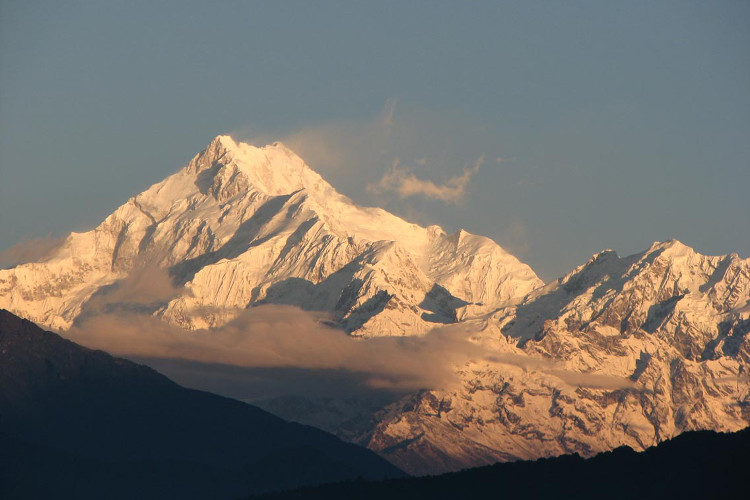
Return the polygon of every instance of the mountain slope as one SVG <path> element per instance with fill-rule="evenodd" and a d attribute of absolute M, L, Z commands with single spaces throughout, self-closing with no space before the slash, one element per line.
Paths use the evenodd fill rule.
<path fill-rule="evenodd" d="M 284 421 L 248 404 L 181 387 L 149 368 L 96 351 L 86 349 L 0 309 L 0 438 L 4 460 L 2 488 L 21 497 L 41 495 L 41 490 L 74 490 L 91 498 L 131 498 L 135 494 L 149 498 L 163 498 L 164 489 L 183 498 L 232 498 L 251 489 L 259 491 L 358 477 L 376 478 L 401 475 L 400 471 L 367 450 L 344 442 L 319 430 Z M 42 479 L 36 473 L 49 469 L 51 476 Z"/>
<path fill-rule="evenodd" d="M 475 362 L 459 369 L 461 385 L 412 395 L 376 414 L 372 430 L 361 441 L 412 473 L 431 473 L 509 460 L 526 459 L 577 452 L 586 455 L 625 445 L 639 450 L 688 430 L 705 429 L 734 431 L 750 424 L 750 335 L 750 259 L 740 259 L 735 255 L 707 258 L 675 240 L 654 244 L 648 251 L 621 259 L 611 250 L 595 255 L 590 261 L 559 280 L 529 294 L 521 303 L 500 309 L 481 320 L 467 321 L 462 327 L 476 329 L 475 340 L 487 347 L 495 361 Z"/>
<path fill-rule="evenodd" d="M 744 497 L 747 493 L 745 477 L 750 447 L 750 430 L 746 429 L 733 434 L 721 434 L 709 431 L 690 432 L 639 453 L 625 447 L 601 454 L 586 460 L 576 455 L 490 466 L 432 477 L 396 479 L 377 482 L 365 481 L 348 482 L 255 497 L 269 500 L 318 499 L 410 499 L 417 498 L 446 499 L 465 498 L 468 491 L 473 496 L 496 496 L 500 491 L 506 497 L 520 499 L 552 498 L 599 499 L 603 497 L 615 499 L 712 498 Z"/>
<path fill-rule="evenodd" d="M 87 305 L 122 281 L 135 268 L 150 266 L 167 269 L 180 292 L 157 300 L 142 310 L 188 329 L 218 326 L 233 318 L 239 310 L 264 302 L 290 304 L 331 314 L 335 323 L 358 336 L 420 334 L 439 324 L 484 312 L 521 297 L 542 284 L 533 271 L 490 240 L 461 231 L 449 236 L 436 226 L 425 228 L 411 224 L 378 208 L 360 208 L 341 195 L 292 152 L 279 143 L 257 148 L 220 135 L 183 169 L 131 199 L 90 232 L 71 235 L 47 260 L 0 271 L 0 306 L 38 322 L 63 331 L 87 313 Z"/>

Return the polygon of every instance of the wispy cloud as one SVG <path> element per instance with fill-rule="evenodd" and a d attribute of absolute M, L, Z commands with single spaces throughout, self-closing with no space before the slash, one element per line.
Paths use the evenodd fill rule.
<path fill-rule="evenodd" d="M 0 252 L 0 269 L 13 267 L 24 263 L 41 261 L 48 257 L 65 242 L 65 237 L 55 238 L 49 235 L 45 237 L 23 240 L 12 247 Z"/>
<path fill-rule="evenodd" d="M 396 97 L 387 99 L 383 109 L 382 116 L 383 114 L 382 122 L 384 126 L 389 127 L 393 125 L 394 121 L 397 103 Z"/>
<path fill-rule="evenodd" d="M 397 98 L 388 98 L 376 116 L 361 120 L 354 119 L 311 125 L 290 132 L 281 136 L 256 134 L 252 128 L 237 130 L 231 133 L 236 139 L 246 141 L 260 146 L 276 141 L 282 142 L 301 157 L 314 169 L 330 180 L 338 180 L 336 188 L 347 187 L 350 174 L 352 184 L 361 184 L 361 177 L 376 168 L 380 171 L 382 157 L 390 155 L 395 146 L 410 135 L 409 127 L 398 121 L 396 116 Z"/>
<path fill-rule="evenodd" d="M 477 173 L 484 162 L 484 157 L 480 156 L 471 167 L 465 167 L 462 174 L 450 179 L 443 184 L 437 184 L 432 181 L 418 178 L 411 170 L 400 166 L 400 162 L 397 158 L 378 183 L 368 185 L 368 191 L 377 194 L 387 192 L 394 192 L 402 199 L 410 197 L 420 197 L 455 204 L 463 200 L 471 178 Z"/>
<path fill-rule="evenodd" d="M 127 308 L 138 306 L 147 306 L 153 304 L 165 303 L 174 298 L 189 293 L 189 289 L 176 286 L 166 270 L 158 265 L 151 262 L 137 262 L 128 275 L 105 290 L 101 291 L 86 302 L 85 307 L 94 314 L 106 313 L 120 306 Z"/>
<path fill-rule="evenodd" d="M 550 375 L 569 385 L 579 387 L 586 387 L 612 390 L 633 388 L 638 386 L 632 381 L 622 377 L 604 374 L 579 372 L 565 368 L 564 364 L 550 359 L 539 358 L 515 353 L 496 353 L 487 357 L 486 360 L 497 364 L 504 364 L 518 367 L 526 371 L 534 371 Z"/>
<path fill-rule="evenodd" d="M 366 118 L 353 118 L 308 126 L 281 135 L 267 136 L 254 134 L 252 129 L 237 130 L 232 133 L 237 139 L 261 145 L 280 140 L 338 189 L 361 205 L 378 204 L 400 215 L 413 208 L 410 202 L 417 199 L 436 200 L 449 205 L 457 204 L 466 198 L 470 183 L 484 160 L 484 156 L 460 169 L 463 162 L 478 157 L 480 140 L 461 140 L 460 131 L 473 125 L 460 116 L 445 117 L 434 111 L 404 106 L 397 98 L 388 98 L 377 115 Z M 488 151 L 487 161 L 494 165 L 504 160 L 496 152 Z M 471 137 L 481 137 L 482 130 L 472 130 Z M 430 225 L 440 222 L 430 218 Z M 451 123 L 447 129 L 444 123 Z"/>
<path fill-rule="evenodd" d="M 498 240 L 503 242 L 503 246 L 517 256 L 522 256 L 526 255 L 530 247 L 529 243 L 528 230 L 526 223 L 518 217 L 510 216 L 505 226 L 501 226 Z"/>

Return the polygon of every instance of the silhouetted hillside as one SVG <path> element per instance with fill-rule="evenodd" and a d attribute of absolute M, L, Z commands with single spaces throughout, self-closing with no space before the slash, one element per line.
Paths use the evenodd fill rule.
<path fill-rule="evenodd" d="M 318 429 L 287 422 L 253 406 L 207 393 L 183 388 L 148 367 L 84 348 L 0 309 L 0 498 L 230 498 L 258 492 L 360 477 L 377 478 L 403 476 L 400 471 L 370 451 L 342 441 Z"/>
<path fill-rule="evenodd" d="M 438 476 L 387 480 L 378 482 L 361 480 L 301 489 L 290 492 L 263 495 L 251 498 L 270 500 L 325 499 L 375 500 L 422 499 L 505 498 L 511 499 L 550 498 L 601 499 L 746 498 L 748 494 L 747 474 L 750 463 L 750 428 L 731 434 L 723 434 L 710 431 L 689 432 L 640 453 L 624 447 L 586 459 L 574 454 L 534 461 L 497 464 Z"/>

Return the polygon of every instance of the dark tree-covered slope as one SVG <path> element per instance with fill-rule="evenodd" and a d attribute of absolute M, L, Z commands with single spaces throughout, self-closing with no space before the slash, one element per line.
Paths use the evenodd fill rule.
<path fill-rule="evenodd" d="M 257 492 L 363 477 L 374 479 L 404 475 L 400 471 L 367 449 L 345 443 L 322 431 L 283 420 L 253 406 L 200 391 L 183 388 L 149 368 L 80 346 L 0 309 L 0 498 L 231 498 Z"/>
<path fill-rule="evenodd" d="M 251 498 L 268 500 L 327 499 L 367 500 L 384 499 L 392 500 L 425 498 L 434 499 L 491 498 L 526 499 L 552 498 L 559 499 L 656 499 L 679 498 L 688 499 L 733 498 L 747 498 L 750 491 L 747 478 L 750 461 L 750 427 L 741 431 L 726 434 L 709 431 L 688 432 L 639 453 L 625 446 L 584 460 L 576 454 L 538 460 L 498 464 L 430 477 L 391 479 L 379 482 L 358 480 L 276 494 L 270 494 Z"/>

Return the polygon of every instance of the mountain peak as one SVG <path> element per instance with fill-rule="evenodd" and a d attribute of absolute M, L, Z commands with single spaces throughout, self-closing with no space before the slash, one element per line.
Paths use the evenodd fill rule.
<path fill-rule="evenodd" d="M 286 195 L 304 189 L 312 194 L 327 197 L 337 194 L 331 185 L 312 169 L 295 153 L 280 141 L 260 147 L 234 140 L 230 135 L 217 135 L 205 149 L 194 158 L 186 168 L 188 172 L 220 179 L 236 181 L 240 180 L 249 187 L 254 188 L 270 196 Z"/>
<path fill-rule="evenodd" d="M 261 146 L 256 146 L 247 142 L 237 141 L 229 135 L 217 135 L 209 144 L 204 152 L 219 151 L 226 152 L 242 156 L 251 156 L 255 154 L 264 154 L 270 157 L 280 156 L 292 160 L 295 165 L 310 169 L 310 167 L 291 149 L 282 142 L 277 141 Z"/>
<path fill-rule="evenodd" d="M 695 252 L 694 249 L 674 238 L 670 239 L 662 242 L 657 241 L 652 244 L 646 252 L 648 254 L 658 251 L 663 252 L 668 251 L 670 254 L 681 255 Z"/>
<path fill-rule="evenodd" d="M 237 144 L 231 136 L 227 135 L 217 135 L 209 144 L 208 148 L 211 148 L 213 146 L 219 146 L 228 149 L 235 149 L 237 146 Z"/>

